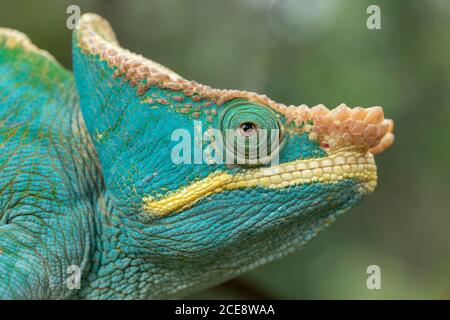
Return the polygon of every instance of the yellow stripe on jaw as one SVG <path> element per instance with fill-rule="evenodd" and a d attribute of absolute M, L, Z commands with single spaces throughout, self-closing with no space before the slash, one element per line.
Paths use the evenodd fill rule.
<path fill-rule="evenodd" d="M 249 169 L 235 175 L 223 172 L 213 173 L 205 178 L 166 195 L 159 199 L 148 196 L 143 199 L 143 208 L 147 213 L 160 216 L 189 207 L 201 199 L 213 194 L 228 190 L 242 189 L 252 187 L 279 188 L 310 183 L 334 183 L 349 178 L 357 179 L 361 181 L 360 193 L 371 193 L 375 187 L 377 179 L 375 162 L 371 153 L 363 154 L 351 152 L 345 152 L 318 159 L 299 160 L 270 167 Z"/>

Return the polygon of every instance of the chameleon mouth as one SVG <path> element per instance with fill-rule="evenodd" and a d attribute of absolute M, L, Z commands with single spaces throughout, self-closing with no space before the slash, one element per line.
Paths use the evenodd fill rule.
<path fill-rule="evenodd" d="M 325 184 L 336 183 L 345 179 L 354 179 L 360 182 L 359 192 L 364 194 L 372 192 L 376 186 L 377 178 L 375 161 L 371 153 L 362 154 L 355 152 L 342 152 L 325 157 L 299 160 L 270 167 L 264 167 L 246 170 L 235 175 L 224 172 L 213 173 L 205 178 L 166 195 L 158 199 L 148 196 L 143 198 L 143 208 L 145 212 L 154 215 L 161 216 L 190 207 L 198 201 L 213 194 L 230 190 L 260 187 L 274 189 L 278 189 L 310 183 L 321 183 Z"/>

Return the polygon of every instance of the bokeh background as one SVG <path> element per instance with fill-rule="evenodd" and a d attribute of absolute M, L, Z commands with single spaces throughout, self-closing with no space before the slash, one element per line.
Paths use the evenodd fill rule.
<path fill-rule="evenodd" d="M 10 1 L 0 0 L 0 25 L 23 31 L 40 47 L 49 51 L 66 67 L 71 68 L 70 43 L 71 32 L 66 27 L 66 7 L 71 4 L 78 4 L 83 12 L 95 12 L 109 19 L 122 46 L 166 65 L 187 78 L 219 88 L 237 88 L 265 93 L 274 100 L 288 104 L 324 104 L 332 108 L 344 101 L 351 106 L 383 105 L 387 117 L 395 119 L 396 141 L 394 147 L 377 157 L 379 168 L 379 187 L 366 201 L 342 217 L 297 253 L 262 267 L 218 287 L 193 295 L 188 298 L 383 299 L 450 299 L 450 0 L 415 1 L 307 0 L 211 0 L 55 1 Z M 366 286 L 366 267 L 376 264 L 381 268 L 381 290 L 369 290 Z M 368 30 L 366 26 L 367 8 L 372 3 L 381 7 L 381 30 Z"/>

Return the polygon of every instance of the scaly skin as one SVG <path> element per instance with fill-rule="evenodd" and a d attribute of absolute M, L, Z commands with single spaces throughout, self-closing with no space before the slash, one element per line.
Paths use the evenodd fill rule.
<path fill-rule="evenodd" d="M 217 284 L 298 249 L 337 217 L 373 190 L 376 184 L 376 168 L 373 155 L 389 147 L 393 140 L 392 122 L 384 118 L 380 107 L 351 109 L 342 105 L 331 111 L 324 107 L 285 106 L 259 94 L 232 90 L 217 90 L 184 79 L 167 68 L 120 48 L 107 22 L 96 15 L 85 14 L 73 36 L 74 78 L 47 53 L 33 46 L 23 34 L 0 28 L 0 298 L 79 298 L 102 299 L 165 298 L 176 297 Z M 238 134 L 259 132 L 263 129 L 276 130 L 281 143 L 265 159 L 279 159 L 279 163 L 264 163 L 259 157 L 254 164 L 223 164 L 212 152 L 206 151 L 202 160 L 191 164 L 173 162 L 173 153 L 181 144 L 171 136 L 177 128 L 192 135 L 232 129 Z M 81 271 L 81 288 L 72 291 L 67 285 L 67 267 L 77 265 Z M 237 150 L 225 141 L 225 149 L 235 156 Z M 242 131 L 244 123 L 251 124 L 251 131 Z M 251 142 L 246 141 L 244 145 L 251 149 Z"/>

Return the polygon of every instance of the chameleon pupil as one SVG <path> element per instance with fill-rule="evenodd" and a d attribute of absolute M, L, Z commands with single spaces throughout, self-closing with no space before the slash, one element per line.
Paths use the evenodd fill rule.
<path fill-rule="evenodd" d="M 256 132 L 257 128 L 255 124 L 250 122 L 244 122 L 246 123 L 242 123 L 239 128 L 242 135 L 246 136 L 250 136 L 252 135 Z"/>

